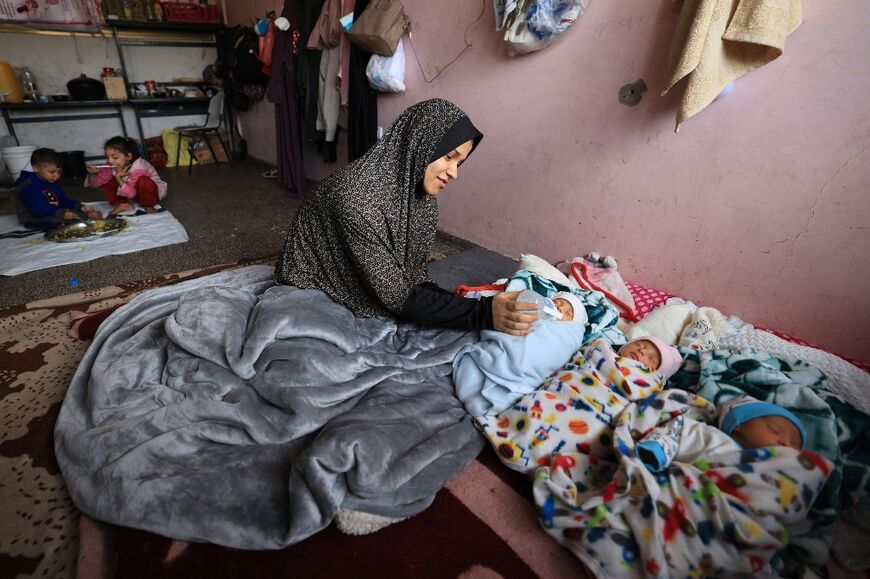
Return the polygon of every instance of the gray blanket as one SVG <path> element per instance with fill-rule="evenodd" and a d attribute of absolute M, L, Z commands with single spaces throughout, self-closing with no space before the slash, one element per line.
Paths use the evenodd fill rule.
<path fill-rule="evenodd" d="M 272 285 L 272 267 L 255 266 L 234 270 L 142 294 L 105 320 L 74 376 L 54 430 L 57 459 L 74 502 L 85 513 L 97 519 L 184 540 L 205 541 L 238 548 L 274 549 L 298 542 L 330 524 L 340 506 L 391 517 L 407 517 L 426 509 L 441 486 L 477 455 L 484 444 L 453 392 L 450 365 L 457 351 L 476 338 L 476 334 L 403 326 L 383 318 L 359 319 L 318 291 Z"/>

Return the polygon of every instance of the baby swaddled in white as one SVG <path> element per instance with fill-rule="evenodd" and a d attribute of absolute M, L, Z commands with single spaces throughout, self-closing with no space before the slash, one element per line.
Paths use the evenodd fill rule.
<path fill-rule="evenodd" d="M 472 416 L 498 413 L 510 407 L 524 395 L 532 392 L 540 386 L 544 379 L 567 363 L 582 345 L 587 317 L 582 301 L 576 296 L 567 292 L 560 292 L 552 296 L 556 307 L 562 315 L 561 319 L 538 319 L 527 336 L 514 336 L 498 331 L 482 331 L 480 341 L 466 346 L 458 353 L 453 363 L 453 375 L 457 396 Z"/>

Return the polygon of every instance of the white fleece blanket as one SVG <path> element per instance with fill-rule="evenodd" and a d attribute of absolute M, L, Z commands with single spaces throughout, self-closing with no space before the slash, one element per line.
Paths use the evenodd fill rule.
<path fill-rule="evenodd" d="M 0 275 L 9 276 L 57 266 L 84 262 L 110 255 L 119 255 L 162 246 L 186 242 L 189 238 L 185 228 L 168 210 L 157 214 L 126 217 L 128 224 L 127 229 L 121 233 L 90 241 L 60 243 L 49 241 L 41 232 L 25 237 L 0 239 Z M 0 234 L 25 230 L 14 215 L 0 216 Z M 108 203 L 88 203 L 105 214 L 112 208 Z"/>
<path fill-rule="evenodd" d="M 864 412 L 870 413 L 870 374 L 834 354 L 815 348 L 789 342 L 769 332 L 763 331 L 733 316 L 728 319 L 715 308 L 699 307 L 689 303 L 668 303 L 653 311 L 639 322 L 630 326 L 624 333 L 631 340 L 647 335 L 653 335 L 669 343 L 699 350 L 724 349 L 738 351 L 748 347 L 777 356 L 786 355 L 802 359 L 823 371 L 829 378 L 826 388 L 844 399 L 847 403 Z"/>

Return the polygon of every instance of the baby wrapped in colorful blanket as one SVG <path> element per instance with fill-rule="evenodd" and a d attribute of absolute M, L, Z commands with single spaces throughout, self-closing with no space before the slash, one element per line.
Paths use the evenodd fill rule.
<path fill-rule="evenodd" d="M 496 416 L 475 418 L 507 467 L 534 475 L 533 489 L 542 524 L 548 533 L 578 556 L 595 575 L 610 577 L 730 576 L 771 571 L 771 559 L 789 543 L 791 530 L 803 520 L 831 470 L 830 462 L 811 453 L 783 446 L 761 450 L 741 449 L 734 439 L 757 415 L 751 412 L 723 428 L 732 428 L 733 439 L 715 426 L 717 410 L 702 397 L 679 390 L 662 391 L 665 375 L 644 365 L 651 353 L 624 348 L 618 354 L 605 340 L 594 340 L 537 390 Z M 673 455 L 666 457 L 667 468 L 651 468 L 639 460 L 638 447 L 646 437 L 669 429 L 686 450 L 672 463 Z M 685 424 L 699 425 L 698 429 L 682 428 Z"/>
<path fill-rule="evenodd" d="M 672 462 L 693 462 L 701 458 L 746 449 L 780 446 L 801 449 L 806 438 L 806 432 L 799 419 L 785 408 L 744 395 L 725 402 L 715 409 L 719 428 L 702 421 L 680 415 L 644 435 L 636 445 L 638 457 L 651 472 L 662 472 Z"/>
<path fill-rule="evenodd" d="M 599 338 L 586 345 L 562 369 L 546 378 L 540 388 L 521 397 L 509 408 L 494 416 L 478 416 L 477 422 L 504 462 L 516 470 L 527 472 L 548 464 L 553 453 L 574 450 L 602 458 L 611 457 L 615 420 L 631 401 L 643 399 L 662 390 L 666 381 L 680 366 L 682 359 L 676 349 L 653 337 L 643 337 L 628 343 L 615 352 L 607 341 Z"/>
<path fill-rule="evenodd" d="M 668 390 L 629 404 L 615 421 L 611 457 L 603 460 L 574 450 L 553 453 L 549 465 L 536 469 L 533 490 L 543 526 L 548 533 L 586 562 L 589 567 L 607 577 L 691 577 L 771 576 L 781 565 L 794 533 L 801 533 L 809 511 L 832 471 L 832 464 L 824 458 L 799 448 L 800 428 L 774 406 L 746 398 L 719 414 L 719 428 L 731 429 L 731 436 L 711 423 L 718 414 L 713 405 L 695 394 L 678 390 Z M 642 444 L 671 429 L 679 450 L 662 465 L 649 465 L 640 460 Z M 766 430 L 780 418 L 787 424 L 781 433 Z"/>

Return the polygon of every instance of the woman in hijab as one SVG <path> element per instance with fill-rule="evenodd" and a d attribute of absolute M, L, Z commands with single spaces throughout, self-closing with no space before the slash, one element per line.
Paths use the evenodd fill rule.
<path fill-rule="evenodd" d="M 361 318 L 386 315 L 422 325 L 462 329 L 494 329 L 516 335 L 526 335 L 538 315 L 524 312 L 536 306 L 515 301 L 519 292 L 508 292 L 477 300 L 458 297 L 432 283 L 427 273 L 427 257 L 436 232 L 438 212 L 436 195 L 458 176 L 458 169 L 483 137 L 462 110 L 444 99 L 432 99 L 410 106 L 396 120 L 384 136 L 363 156 L 332 174 L 303 197 L 274 275 L 277 283 L 320 289 Z"/>

